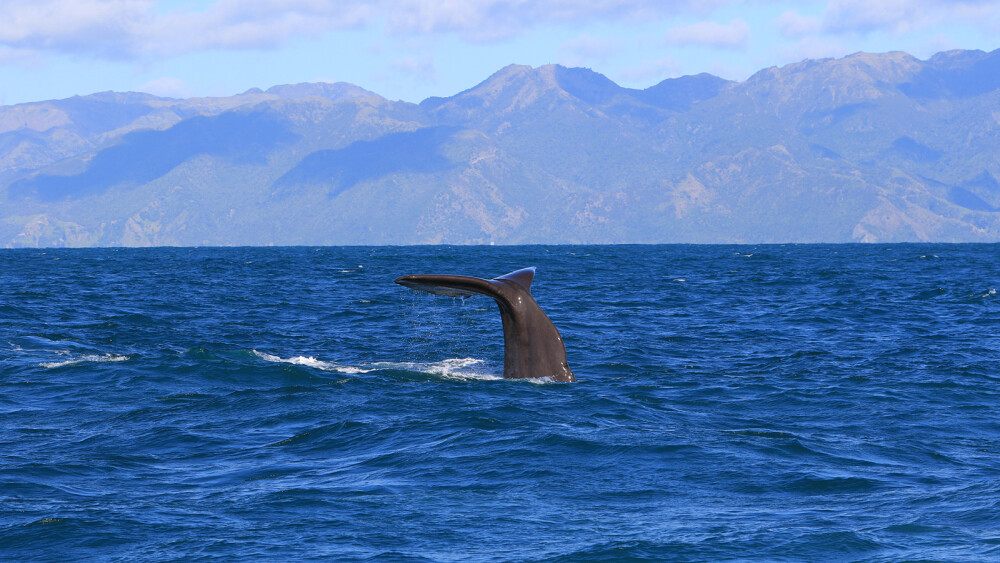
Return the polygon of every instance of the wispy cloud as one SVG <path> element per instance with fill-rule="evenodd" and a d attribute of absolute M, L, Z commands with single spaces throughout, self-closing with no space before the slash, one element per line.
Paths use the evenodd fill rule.
<path fill-rule="evenodd" d="M 334 30 L 381 24 L 394 34 L 456 33 L 475 41 L 488 41 L 518 34 L 538 25 L 587 21 L 637 19 L 704 10 L 732 0 L 701 2 L 694 0 L 367 0 L 343 1 L 303 0 L 216 0 L 203 9 L 161 10 L 155 0 L 3 0 L 0 22 L 0 47 L 92 55 L 110 58 L 167 55 L 204 49 L 237 49 L 268 48 L 299 37 L 315 37 Z"/>
<path fill-rule="evenodd" d="M 391 66 L 394 70 L 411 75 L 422 81 L 428 81 L 433 82 L 437 80 L 437 70 L 432 60 L 428 57 L 423 57 L 407 56 L 392 62 Z"/>
<path fill-rule="evenodd" d="M 367 30 L 357 48 L 380 60 L 377 68 L 432 81 L 445 54 L 423 59 L 423 51 L 402 51 L 411 57 L 392 61 L 393 51 L 410 39 L 423 40 L 431 35 L 445 34 L 487 49 L 508 39 L 541 30 L 556 30 L 545 54 L 561 62 L 588 66 L 606 62 L 618 67 L 616 75 L 635 79 L 677 72 L 683 67 L 663 58 L 664 46 L 695 45 L 729 49 L 735 58 L 756 48 L 793 51 L 792 55 L 845 54 L 844 47 L 870 37 L 897 36 L 916 30 L 923 32 L 955 23 L 986 35 L 1000 33 L 1000 0 L 805 0 L 769 21 L 748 15 L 754 10 L 776 14 L 787 4 L 763 0 L 205 0 L 167 4 L 166 0 L 0 0 L 0 65 L 37 66 L 50 55 L 135 61 L 148 66 L 177 55 L 213 50 L 235 51 L 279 48 L 297 41 L 325 37 L 343 30 Z M 654 22 L 663 32 L 654 40 L 647 25 L 642 42 L 620 31 L 632 22 Z M 961 43 L 961 37 L 951 30 L 932 44 Z M 565 31 L 588 30 L 567 41 Z M 757 40 L 767 34 L 779 42 Z M 621 61 L 628 52 L 633 66 Z M 646 56 L 657 62 L 635 62 Z"/>
<path fill-rule="evenodd" d="M 622 45 L 616 40 L 609 38 L 585 34 L 564 42 L 559 46 L 559 50 L 564 53 L 564 63 L 572 65 L 584 64 L 587 62 L 604 60 L 620 52 Z"/>
<path fill-rule="evenodd" d="M 818 18 L 801 15 L 792 9 L 783 13 L 776 19 L 774 23 L 781 35 L 787 38 L 797 38 L 807 35 L 811 35 L 821 31 L 823 26 L 822 21 Z"/>
<path fill-rule="evenodd" d="M 822 22 L 824 31 L 832 33 L 859 33 L 863 34 L 881 31 L 896 34 L 926 28 L 948 22 L 962 22 L 978 25 L 991 23 L 995 25 L 1000 19 L 1000 3 L 994 0 L 831 0 L 827 3 Z"/>
<path fill-rule="evenodd" d="M 807 36 L 800 39 L 791 44 L 781 47 L 778 51 L 779 58 L 784 61 L 798 61 L 804 59 L 813 59 L 834 58 L 850 52 L 850 48 L 843 42 L 835 38 L 816 36 Z"/>
<path fill-rule="evenodd" d="M 39 55 L 35 50 L 18 47 L 11 47 L 0 44 L 0 64 L 31 65 L 36 65 L 40 63 L 41 59 Z"/>
<path fill-rule="evenodd" d="M 915 0 L 833 0 L 828 4 L 823 20 L 824 29 L 833 32 L 853 31 L 858 32 L 869 32 L 878 29 L 898 30 L 910 26 L 919 16 L 912 11 L 917 8 Z"/>
<path fill-rule="evenodd" d="M 3 16 L 0 20 L 0 45 L 12 49 L 42 51 L 82 52 L 93 53 L 112 58 L 117 58 L 132 52 L 143 31 L 152 21 L 152 15 L 155 4 L 148 0 L 81 0 L 73 2 L 62 2 L 50 0 L 7 0 L 2 6 Z"/>
<path fill-rule="evenodd" d="M 176 78 L 162 77 L 147 82 L 135 89 L 138 91 L 153 94 L 158 96 L 182 98 L 192 96 L 191 89 L 184 80 Z"/>
<path fill-rule="evenodd" d="M 658 59 L 644 62 L 623 69 L 617 76 L 622 82 L 635 83 L 641 83 L 646 86 L 649 81 L 659 82 L 667 78 L 675 77 L 681 73 L 684 69 L 683 63 L 672 57 L 666 57 Z"/>
<path fill-rule="evenodd" d="M 316 37 L 330 30 L 343 29 L 365 24 L 373 19 L 373 9 L 364 3 L 334 3 L 309 0 L 218 0 L 202 12 L 173 11 L 150 20 L 145 30 L 145 50 L 154 53 L 169 53 L 173 51 L 187 51 L 208 48 L 232 49 L 265 48 L 275 46 L 297 37 Z"/>
<path fill-rule="evenodd" d="M 687 25 L 676 26 L 667 30 L 664 41 L 667 45 L 704 45 L 728 48 L 745 48 L 748 42 L 750 33 L 750 26 L 741 19 L 734 19 L 728 24 L 722 24 L 711 21 L 705 21 Z"/>

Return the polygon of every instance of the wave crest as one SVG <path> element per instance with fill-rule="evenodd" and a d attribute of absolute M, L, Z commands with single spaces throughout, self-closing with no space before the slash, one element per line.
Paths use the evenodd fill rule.
<path fill-rule="evenodd" d="M 132 357 L 108 353 L 110 354 L 99 355 L 93 354 L 83 356 L 68 360 L 55 362 L 43 362 L 39 364 L 42 368 L 56 368 L 83 363 L 92 362 L 98 363 L 107 362 L 120 362 L 129 360 Z"/>
<path fill-rule="evenodd" d="M 319 360 L 315 357 L 297 356 L 289 358 L 282 358 L 276 355 L 266 353 L 255 350 L 252 350 L 253 354 L 262 360 L 274 363 L 285 363 L 295 365 L 300 365 L 326 371 L 333 371 L 348 374 L 358 374 L 367 373 L 374 370 L 340 365 L 330 362 Z"/>
<path fill-rule="evenodd" d="M 264 361 L 276 363 L 284 363 L 309 367 L 322 370 L 354 375 L 386 370 L 398 370 L 422 373 L 450 379 L 469 380 L 497 380 L 503 378 L 496 375 L 483 371 L 484 360 L 475 358 L 452 358 L 434 362 L 374 362 L 360 366 L 346 366 L 318 359 L 311 356 L 297 356 L 286 358 L 252 349 L 253 354 Z"/>

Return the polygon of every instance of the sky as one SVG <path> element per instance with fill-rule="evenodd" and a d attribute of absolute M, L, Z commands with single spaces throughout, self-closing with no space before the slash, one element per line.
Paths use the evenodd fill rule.
<path fill-rule="evenodd" d="M 945 49 L 1000 49 L 1000 0 L 488 0 L 0 0 L 0 105 L 64 98 L 103 91 L 141 91 L 169 97 L 227 96 L 258 87 L 305 82 L 350 82 L 394 100 L 417 102 L 429 96 L 448 96 L 472 87 L 508 64 L 542 65 L 552 63 L 590 68 L 627 87 L 645 88 L 671 77 L 708 72 L 731 80 L 744 80 L 758 70 L 811 58 L 842 57 L 855 52 L 905 51 L 923 60 Z"/>

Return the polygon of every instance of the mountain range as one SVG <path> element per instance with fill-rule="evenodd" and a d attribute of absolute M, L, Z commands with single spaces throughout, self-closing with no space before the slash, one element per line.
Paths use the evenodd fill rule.
<path fill-rule="evenodd" d="M 227 97 L 174 99 L 139 93 L 106 93 L 0 107 L 0 246 L 300 245 L 399 244 L 890 242 L 907 241 L 1000 242 L 1000 52 L 946 51 L 923 61 L 903 52 L 857 54 L 763 69 L 740 83 L 705 74 L 668 79 L 646 89 L 624 88 L 599 73 L 584 68 L 507 66 L 465 92 L 415 103 L 389 100 L 355 85 L 320 83 L 277 86 Z"/>

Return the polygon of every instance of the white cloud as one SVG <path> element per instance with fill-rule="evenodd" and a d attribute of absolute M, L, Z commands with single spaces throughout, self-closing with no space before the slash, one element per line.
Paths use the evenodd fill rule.
<path fill-rule="evenodd" d="M 514 35 L 537 24 L 616 20 L 639 20 L 681 13 L 708 13 L 718 5 L 730 3 L 734 0 L 394 0 L 370 0 L 365 3 L 391 14 L 387 21 L 395 32 L 456 32 L 475 40 L 490 40 Z"/>
<path fill-rule="evenodd" d="M 42 58 L 35 50 L 17 47 L 10 47 L 0 44 L 0 64 L 27 66 L 37 65 L 41 64 Z"/>
<path fill-rule="evenodd" d="M 995 0 L 829 0 L 822 21 L 824 31 L 835 33 L 859 33 L 863 34 L 880 31 L 898 34 L 930 27 L 949 22 L 962 22 L 978 26 L 991 22 L 995 24 L 1000 16 L 1000 4 Z"/>
<path fill-rule="evenodd" d="M 734 19 L 728 25 L 710 21 L 699 22 L 694 24 L 675 26 L 666 32 L 664 43 L 671 45 L 705 45 L 730 48 L 742 48 L 746 46 L 749 39 L 750 28 L 746 22 L 740 19 Z"/>
<path fill-rule="evenodd" d="M 817 33 L 822 29 L 822 23 L 820 19 L 807 16 L 803 16 L 793 10 L 789 10 L 781 14 L 774 22 L 779 31 L 784 37 L 791 38 L 800 37 Z"/>
<path fill-rule="evenodd" d="M 778 53 L 781 60 L 788 62 L 796 62 L 805 59 L 817 59 L 841 57 L 852 51 L 849 47 L 837 39 L 817 36 L 802 37 L 801 39 L 791 44 L 780 48 Z"/>
<path fill-rule="evenodd" d="M 0 0 L 0 64 L 10 64 L 53 53 L 116 59 L 151 59 L 207 49 L 264 49 L 302 38 L 314 38 L 339 30 L 369 27 L 403 37 L 445 33 L 480 42 L 512 37 L 546 25 L 558 24 L 566 26 L 608 22 L 655 21 L 669 22 L 673 16 L 707 19 L 724 7 L 743 12 L 762 8 L 769 0 L 534 0 L 215 0 L 167 5 L 159 0 Z M 774 27 L 786 38 L 867 34 L 881 32 L 896 34 L 957 22 L 983 30 L 1000 30 L 1000 0 L 809 0 L 775 18 Z M 665 35 L 667 45 L 692 44 L 742 49 L 748 47 L 751 27 L 742 19 L 734 19 L 727 24 L 710 21 L 672 27 Z M 613 56 L 620 46 L 598 37 L 583 36 L 563 44 L 560 50 L 581 60 Z M 822 18 L 802 15 L 822 11 Z"/>
<path fill-rule="evenodd" d="M 555 23 L 649 18 L 680 13 L 704 13 L 731 0 L 361 0 L 347 1 L 313 0 L 215 0 L 203 9 L 160 9 L 155 0 L 0 0 L 0 47 L 92 55 L 113 58 L 171 54 L 209 48 L 233 49 L 266 48 L 300 37 L 315 37 L 334 30 L 384 24 L 391 33 L 402 34 L 456 33 L 473 40 L 490 40 L 519 34 L 534 26 Z"/>
<path fill-rule="evenodd" d="M 144 30 L 147 51 L 155 53 L 167 53 L 207 48 L 240 49 L 271 47 L 300 36 L 316 37 L 331 30 L 348 28 L 370 22 L 373 15 L 370 7 L 363 2 L 336 4 L 314 0 L 218 0 L 203 12 L 171 12 L 157 18 Z"/>
<path fill-rule="evenodd" d="M 620 82 L 633 84 L 642 83 L 644 87 L 648 86 L 647 82 L 651 80 L 657 83 L 667 78 L 676 77 L 683 71 L 684 67 L 678 60 L 672 57 L 665 57 L 656 60 L 646 61 L 636 65 L 625 68 L 616 76 Z"/>
<path fill-rule="evenodd" d="M 127 54 L 150 17 L 154 4 L 149 0 L 80 0 L 72 2 L 62 2 L 51 0 L 6 0 L 0 7 L 3 16 L 0 20 L 0 46 L 15 49 L 29 49 L 38 51 L 93 52 L 113 58 Z"/>
<path fill-rule="evenodd" d="M 586 34 L 565 42 L 560 45 L 560 49 L 569 52 L 574 56 L 581 59 L 603 59 L 615 55 L 621 50 L 621 46 L 618 41 L 604 37 L 600 37 Z"/>
<path fill-rule="evenodd" d="M 825 29 L 832 32 L 856 31 L 864 33 L 880 29 L 900 30 L 911 25 L 920 15 L 914 12 L 919 11 L 916 0 L 831 0 L 827 6 L 823 21 Z"/>
<path fill-rule="evenodd" d="M 167 77 L 162 77 L 150 81 L 136 88 L 136 91 L 148 93 L 164 97 L 186 98 L 193 94 L 186 82 L 180 79 Z"/>
<path fill-rule="evenodd" d="M 397 60 L 391 63 L 391 67 L 395 70 L 401 72 L 411 75 L 422 81 L 436 82 L 437 78 L 437 70 L 432 60 L 426 57 L 407 56 Z"/>

